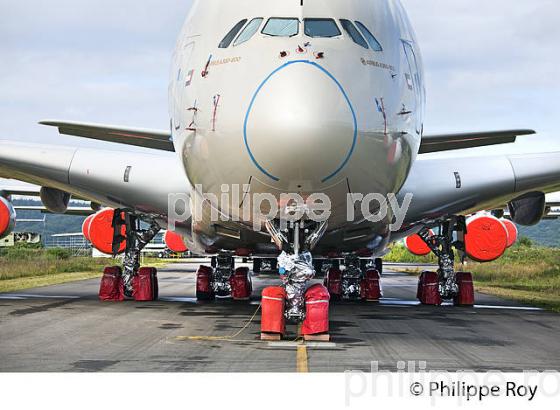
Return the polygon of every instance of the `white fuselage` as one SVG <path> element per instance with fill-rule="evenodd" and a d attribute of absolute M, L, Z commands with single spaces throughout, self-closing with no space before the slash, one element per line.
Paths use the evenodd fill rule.
<path fill-rule="evenodd" d="M 195 1 L 178 40 L 171 69 L 170 98 L 171 129 L 176 149 L 181 157 L 191 184 L 200 186 L 204 193 L 220 194 L 222 185 L 249 185 L 251 194 L 266 192 L 278 197 L 280 193 L 297 193 L 305 196 L 315 192 L 329 194 L 333 207 L 330 228 L 346 226 L 346 197 L 348 193 L 393 193 L 401 188 L 416 157 L 421 139 L 425 98 L 421 55 L 407 16 L 398 0 L 248 0 L 237 2 L 222 0 Z M 383 47 L 381 52 L 355 43 L 341 23 L 341 19 L 365 25 Z M 239 22 L 246 19 L 248 23 L 258 18 L 253 24 L 259 27 L 248 41 L 238 44 L 234 41 L 226 48 L 218 47 L 225 35 Z M 269 36 L 262 31 L 270 18 L 294 18 L 299 20 L 297 34 L 290 36 Z M 306 34 L 305 19 L 333 19 L 341 34 L 334 37 L 312 37 Z"/>

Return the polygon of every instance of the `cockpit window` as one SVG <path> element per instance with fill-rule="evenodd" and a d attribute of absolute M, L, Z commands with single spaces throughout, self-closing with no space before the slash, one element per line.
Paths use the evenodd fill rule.
<path fill-rule="evenodd" d="M 304 31 L 306 36 L 317 38 L 327 38 L 340 36 L 341 32 L 338 27 L 336 23 L 333 19 L 307 18 L 303 20 L 305 26 Z"/>
<path fill-rule="evenodd" d="M 356 24 L 362 33 L 365 37 L 370 47 L 375 51 L 383 51 L 383 49 L 381 45 L 371 32 L 369 31 L 365 25 L 360 22 L 356 21 Z"/>
<path fill-rule="evenodd" d="M 364 38 L 360 33 L 358 30 L 351 21 L 343 19 L 341 19 L 340 22 L 343 28 L 355 43 L 367 49 L 369 48 L 368 44 Z"/>
<path fill-rule="evenodd" d="M 243 30 L 239 35 L 235 41 L 234 46 L 239 45 L 251 39 L 258 30 L 261 25 L 263 18 L 254 18 L 247 24 Z"/>
<path fill-rule="evenodd" d="M 219 48 L 228 48 L 232 42 L 239 32 L 247 22 L 249 20 L 245 19 L 237 23 L 224 38 L 219 44 Z"/>
<path fill-rule="evenodd" d="M 265 25 L 262 31 L 263 34 L 271 36 L 284 37 L 291 37 L 296 36 L 299 32 L 299 20 L 296 18 L 270 18 Z"/>

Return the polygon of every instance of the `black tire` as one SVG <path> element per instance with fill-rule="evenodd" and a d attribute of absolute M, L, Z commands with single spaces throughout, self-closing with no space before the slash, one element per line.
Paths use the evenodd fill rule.
<path fill-rule="evenodd" d="M 316 276 L 320 277 L 322 274 L 322 272 L 323 260 L 314 260 L 313 263 L 314 268 Z"/>
<path fill-rule="evenodd" d="M 376 269 L 379 273 L 381 276 L 383 273 L 383 259 L 381 258 L 376 258 L 375 261 L 375 267 Z"/>
<path fill-rule="evenodd" d="M 262 260 L 259 258 L 254 258 L 253 263 L 253 271 L 256 275 L 257 274 L 261 272 L 261 266 Z"/>
<path fill-rule="evenodd" d="M 212 257 L 211 260 L 211 266 L 212 268 L 216 268 L 217 264 L 217 259 L 216 257 Z"/>

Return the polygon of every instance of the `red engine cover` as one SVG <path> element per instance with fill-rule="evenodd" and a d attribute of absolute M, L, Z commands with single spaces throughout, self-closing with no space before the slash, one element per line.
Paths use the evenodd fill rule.
<path fill-rule="evenodd" d="M 93 219 L 95 215 L 93 214 L 91 215 L 89 215 L 84 221 L 82 227 L 82 233 L 85 238 L 89 241 L 90 241 L 89 233 L 89 229 L 91 222 Z"/>
<path fill-rule="evenodd" d="M 427 244 L 423 240 L 418 234 L 415 234 L 410 236 L 405 239 L 405 245 L 408 250 L 413 254 L 417 256 L 424 256 L 428 255 L 431 251 Z M 430 235 L 433 235 L 435 233 L 430 229 Z"/>
<path fill-rule="evenodd" d="M 15 212 L 10 202 L 4 198 L 0 196 L 0 238 L 1 238 L 9 234 L 15 225 Z"/>
<path fill-rule="evenodd" d="M 508 234 L 508 239 L 507 246 L 508 248 L 512 246 L 517 242 L 518 236 L 518 230 L 516 224 L 511 221 L 507 219 L 502 219 L 501 221 L 505 226 L 507 230 Z"/>
<path fill-rule="evenodd" d="M 467 233 L 465 237 L 466 254 L 473 260 L 479 262 L 489 262 L 500 258 L 504 253 L 507 248 L 508 240 L 508 233 L 506 228 L 502 222 L 493 216 L 485 215 L 472 217 L 467 223 Z"/>
<path fill-rule="evenodd" d="M 184 242 L 183 238 L 178 234 L 172 231 L 168 230 L 164 235 L 164 241 L 168 249 L 174 252 L 181 253 L 186 252 L 188 249 Z"/>
<path fill-rule="evenodd" d="M 90 223 L 88 233 L 89 239 L 93 246 L 99 251 L 108 254 L 113 254 L 112 246 L 114 231 L 112 224 L 114 213 L 114 209 L 105 209 L 95 214 Z M 119 248 L 119 253 L 124 252 L 126 247 L 126 241 L 123 241 Z M 126 228 L 123 225 L 121 235 L 125 235 Z"/>

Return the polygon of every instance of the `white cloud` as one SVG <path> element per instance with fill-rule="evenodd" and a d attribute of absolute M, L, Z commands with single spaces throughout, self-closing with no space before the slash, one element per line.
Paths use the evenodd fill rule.
<path fill-rule="evenodd" d="M 484 1 L 480 0 L 402 0 L 416 29 L 423 52 L 427 78 L 428 96 L 427 130 L 437 132 L 513 128 L 535 128 L 541 134 L 537 137 L 522 138 L 516 147 L 494 148 L 488 151 L 501 151 L 548 150 L 555 146 L 560 149 L 556 132 L 556 118 L 560 112 L 558 70 L 560 63 L 560 55 L 557 51 L 560 38 L 560 27 L 557 23 L 560 5 L 556 0 L 518 0 L 513 3 L 507 0 Z"/>

